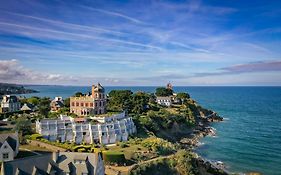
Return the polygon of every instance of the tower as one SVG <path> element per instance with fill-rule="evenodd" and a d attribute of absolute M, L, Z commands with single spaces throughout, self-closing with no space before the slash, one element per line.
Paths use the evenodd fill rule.
<path fill-rule="evenodd" d="M 102 85 L 99 83 L 95 86 L 96 85 L 92 85 L 92 97 L 99 100 L 100 99 L 104 99 L 105 97 L 104 93 L 104 89 Z"/>
<path fill-rule="evenodd" d="M 174 90 L 173 89 L 172 84 L 169 82 L 166 87 L 166 89 Z"/>

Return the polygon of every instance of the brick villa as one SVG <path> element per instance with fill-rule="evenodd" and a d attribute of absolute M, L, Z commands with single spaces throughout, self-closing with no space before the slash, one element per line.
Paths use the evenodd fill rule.
<path fill-rule="evenodd" d="M 79 116 L 85 116 L 98 114 L 102 114 L 106 113 L 106 100 L 103 86 L 99 83 L 95 86 L 96 85 L 92 85 L 92 94 L 90 95 L 86 95 L 78 97 L 70 97 L 70 112 L 73 113 L 74 113 Z"/>

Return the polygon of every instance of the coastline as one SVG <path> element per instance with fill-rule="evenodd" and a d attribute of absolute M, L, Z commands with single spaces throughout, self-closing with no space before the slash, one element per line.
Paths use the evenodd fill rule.
<path fill-rule="evenodd" d="M 204 158 L 199 155 L 194 151 L 196 147 L 200 144 L 200 140 L 204 137 L 209 136 L 215 136 L 215 129 L 211 127 L 211 123 L 216 122 L 221 122 L 224 120 L 222 116 L 221 118 L 217 113 L 213 111 L 212 115 L 206 116 L 198 116 L 198 120 L 196 125 L 191 136 L 191 137 L 184 138 L 180 140 L 180 144 L 191 151 L 195 156 L 195 160 L 194 160 L 199 169 L 204 169 L 205 171 L 209 171 L 214 172 L 218 175 L 230 175 L 234 173 L 228 171 L 223 163 L 219 165 L 219 164 L 210 160 Z"/>

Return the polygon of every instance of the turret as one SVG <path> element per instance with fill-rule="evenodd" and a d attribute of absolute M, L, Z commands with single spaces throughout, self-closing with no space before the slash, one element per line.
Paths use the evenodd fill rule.
<path fill-rule="evenodd" d="M 92 85 L 92 97 L 94 97 L 96 99 L 104 99 L 105 95 L 104 97 L 104 90 L 103 86 L 99 83 L 95 86 L 96 85 Z"/>

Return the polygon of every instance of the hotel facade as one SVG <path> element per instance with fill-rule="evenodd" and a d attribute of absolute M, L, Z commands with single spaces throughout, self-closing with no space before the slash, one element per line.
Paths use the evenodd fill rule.
<path fill-rule="evenodd" d="M 67 142 L 65 141 L 73 142 L 77 144 L 83 144 L 81 143 L 90 144 L 98 143 L 101 144 L 111 144 L 115 143 L 119 141 L 127 141 L 129 135 L 136 132 L 136 128 L 132 119 L 132 118 L 127 116 L 125 112 L 108 117 L 111 120 L 103 119 L 104 123 L 96 121 L 95 119 L 96 123 L 90 122 L 83 118 L 74 118 L 66 116 L 61 115 L 58 119 L 45 119 L 36 122 L 36 132 L 40 134 L 45 138 L 51 141 L 55 141 L 57 140 L 61 142 Z M 98 119 L 102 120 L 100 116 Z"/>
<path fill-rule="evenodd" d="M 103 86 L 99 83 L 97 85 L 93 85 L 92 88 L 92 94 L 90 95 L 86 95 L 78 97 L 70 97 L 70 112 L 75 114 L 79 116 L 86 116 L 91 115 L 102 114 L 106 113 L 106 100 Z"/>

